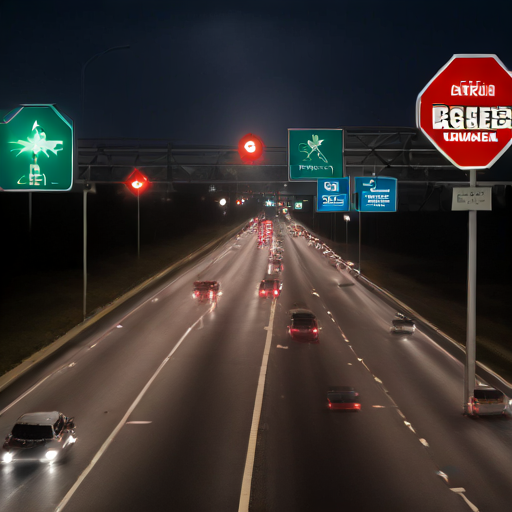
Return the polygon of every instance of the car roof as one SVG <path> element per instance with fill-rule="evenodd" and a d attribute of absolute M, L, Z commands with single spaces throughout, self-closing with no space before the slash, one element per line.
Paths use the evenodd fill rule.
<path fill-rule="evenodd" d="M 292 309 L 294 310 L 290 310 L 291 316 L 295 318 L 316 318 L 313 312 L 309 310 L 305 309 Z"/>
<path fill-rule="evenodd" d="M 41 412 L 27 413 L 23 415 L 17 420 L 16 424 L 44 425 L 53 425 L 59 418 L 61 414 L 57 411 L 52 411 L 50 412 Z"/>
<path fill-rule="evenodd" d="M 328 391 L 328 393 L 335 392 L 354 392 L 355 390 L 353 387 L 349 386 L 329 386 Z"/>

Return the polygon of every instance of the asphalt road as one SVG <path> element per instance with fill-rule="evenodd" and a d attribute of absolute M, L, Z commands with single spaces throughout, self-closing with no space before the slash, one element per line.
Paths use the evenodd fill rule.
<path fill-rule="evenodd" d="M 78 440 L 67 463 L 51 465 L 2 465 L 0 469 L 0 510 L 14 511 L 238 511 L 257 385 L 273 301 L 258 298 L 258 285 L 267 270 L 267 250 L 257 250 L 255 235 L 246 235 L 225 245 L 182 274 L 128 302 L 0 394 L 0 435 L 6 435 L 17 417 L 28 411 L 57 410 L 75 418 Z M 512 422 L 501 417 L 472 420 L 462 416 L 462 365 L 419 331 L 412 336 L 391 335 L 388 328 L 395 312 L 348 274 L 335 269 L 303 239 L 285 236 L 283 292 L 276 302 L 270 354 L 252 483 L 251 511 L 469 511 L 471 506 L 450 488 L 465 488 L 464 496 L 481 511 L 509 511 L 509 491 L 512 487 Z M 315 311 L 322 327 L 319 345 L 297 344 L 287 336 L 289 309 L 299 306 Z M 327 385 L 354 385 L 361 394 L 362 410 L 358 413 L 329 413 L 324 405 Z M 220 280 L 222 293 L 216 305 L 197 304 L 192 298 L 192 282 L 197 279 Z"/>

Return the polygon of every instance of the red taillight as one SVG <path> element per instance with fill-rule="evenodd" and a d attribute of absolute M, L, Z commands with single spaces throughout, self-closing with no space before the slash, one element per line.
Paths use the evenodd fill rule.
<path fill-rule="evenodd" d="M 194 297 L 198 297 L 199 296 L 199 292 L 197 291 L 194 292 Z"/>
<path fill-rule="evenodd" d="M 331 408 L 332 408 L 332 404 L 328 399 L 328 407 Z"/>
<path fill-rule="evenodd" d="M 263 290 L 261 290 L 260 293 L 261 296 L 264 296 L 265 295 L 265 291 Z"/>
<path fill-rule="evenodd" d="M 213 298 L 213 293 L 211 290 L 209 293 L 209 297 L 212 298 Z"/>
<path fill-rule="evenodd" d="M 274 295 L 276 295 L 276 297 L 279 293 L 279 291 L 278 290 L 274 290 Z"/>
<path fill-rule="evenodd" d="M 314 333 L 318 333 L 318 330 L 319 329 L 315 328 L 311 331 Z"/>

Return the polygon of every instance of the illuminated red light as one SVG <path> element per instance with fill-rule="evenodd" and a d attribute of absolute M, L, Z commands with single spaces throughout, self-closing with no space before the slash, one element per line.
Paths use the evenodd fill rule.
<path fill-rule="evenodd" d="M 317 333 L 318 331 L 317 327 L 316 329 L 315 327 L 312 331 L 313 333 Z"/>
<path fill-rule="evenodd" d="M 275 290 L 274 292 L 274 296 L 275 294 L 276 296 L 279 294 L 278 290 Z"/>
<path fill-rule="evenodd" d="M 263 141 L 257 136 L 253 134 L 249 133 L 240 139 L 238 146 L 238 151 L 242 160 L 251 163 L 258 159 L 262 156 L 264 148 L 265 147 Z"/>
<path fill-rule="evenodd" d="M 148 177 L 141 172 L 136 168 L 128 177 L 124 183 L 127 185 L 129 190 L 135 195 L 139 195 L 146 190 L 150 183 Z"/>

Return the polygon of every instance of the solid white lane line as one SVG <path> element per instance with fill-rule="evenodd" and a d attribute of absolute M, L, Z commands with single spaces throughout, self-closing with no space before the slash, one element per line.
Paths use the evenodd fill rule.
<path fill-rule="evenodd" d="M 465 490 L 464 488 L 453 488 L 449 489 L 456 493 L 463 498 L 463 499 L 468 505 L 472 512 L 479 512 L 479 509 L 471 502 L 468 499 L 464 494 Z"/>
<path fill-rule="evenodd" d="M 130 421 L 125 423 L 127 424 L 125 425 L 132 424 L 150 424 L 153 422 L 151 421 Z"/>
<path fill-rule="evenodd" d="M 276 305 L 275 299 L 272 304 L 267 334 L 258 383 L 252 421 L 245 467 L 243 477 L 238 512 L 249 512 L 249 507 L 251 486 L 253 471 L 258 431 L 262 406 L 264 389 L 267 369 L 272 337 L 273 324 Z"/>
<path fill-rule="evenodd" d="M 169 354 L 163 361 L 132 404 L 117 426 L 103 444 L 90 463 L 64 497 L 57 507 L 56 512 L 62 511 L 71 498 L 83 481 L 93 468 L 112 442 L 126 422 L 149 388 L 160 372 L 190 332 L 210 310 L 208 310 L 190 327 L 187 330 L 177 343 Z"/>

